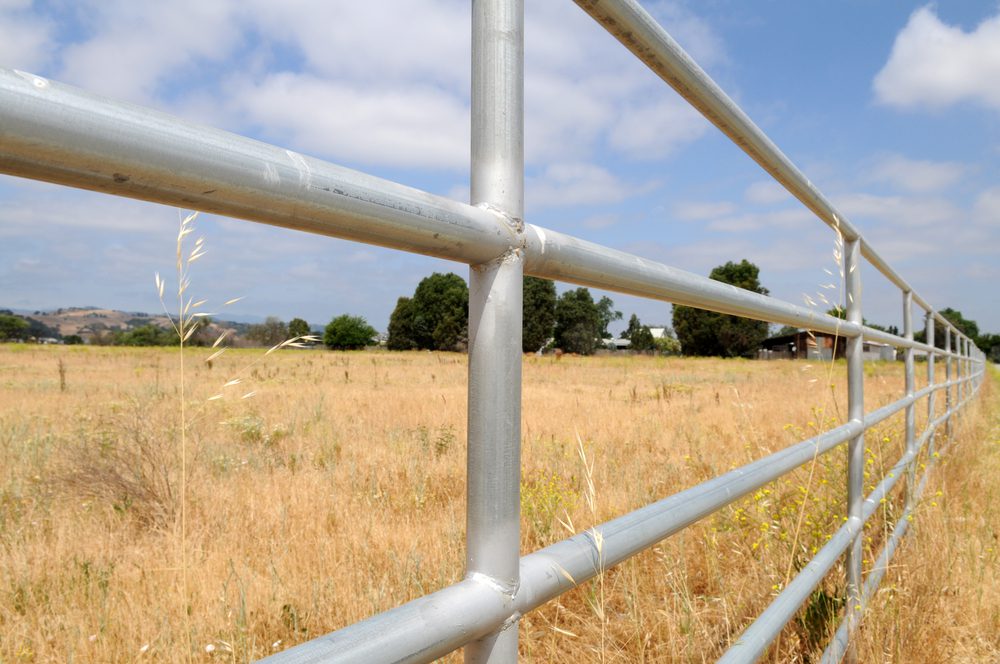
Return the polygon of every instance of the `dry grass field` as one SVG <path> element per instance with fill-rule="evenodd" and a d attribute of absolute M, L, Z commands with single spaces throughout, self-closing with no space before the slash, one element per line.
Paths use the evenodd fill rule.
<path fill-rule="evenodd" d="M 458 580 L 463 572 L 466 357 L 433 353 L 364 353 L 231 351 L 208 366 L 206 350 L 187 350 L 185 450 L 181 441 L 178 350 L 0 345 L 0 662 L 248 661 L 371 615 Z M 528 357 L 524 361 L 522 549 L 528 552 L 582 530 L 781 448 L 842 421 L 846 410 L 844 365 L 635 357 Z M 603 586 L 593 581 L 521 620 L 522 660 L 535 662 L 713 662 L 837 526 L 844 515 L 845 454 L 841 448 L 607 573 Z M 1000 594 L 997 551 L 1000 520 L 1000 412 L 993 375 L 977 403 L 956 425 L 956 442 L 936 466 L 908 537 L 867 614 L 859 642 L 863 662 L 980 662 L 1000 659 Z M 783 634 L 768 661 L 815 662 L 819 644 L 825 643 L 843 592 L 842 569 L 836 569 Z M 871 484 L 902 453 L 903 425 L 899 415 L 867 436 Z M 892 402 L 902 394 L 902 365 L 866 365 L 868 409 Z M 594 510 L 589 509 L 581 447 L 593 462 Z M 865 533 L 869 552 L 884 540 L 885 525 L 879 517 Z M 235 376 L 244 379 L 221 399 L 207 401 Z M 881 509 L 898 514 L 898 498 Z"/>

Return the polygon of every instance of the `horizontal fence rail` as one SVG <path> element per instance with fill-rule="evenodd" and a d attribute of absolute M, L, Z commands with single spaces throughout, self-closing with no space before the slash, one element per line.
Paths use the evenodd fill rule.
<path fill-rule="evenodd" d="M 721 658 L 726 662 L 749 662 L 758 659 L 846 552 L 847 609 L 822 661 L 834 662 L 851 653 L 851 638 L 903 535 L 929 475 L 914 483 L 918 455 L 934 451 L 940 428 L 945 451 L 959 412 L 973 400 L 985 376 L 985 358 L 969 339 L 913 291 L 861 234 L 635 0 L 576 0 L 578 4 L 840 236 L 844 243 L 847 301 L 846 321 L 525 222 L 523 206 L 523 0 L 473 0 L 472 202 L 465 204 L 233 134 L 179 120 L 160 112 L 110 100 L 24 72 L 0 69 L 0 173 L 187 208 L 462 262 L 470 266 L 469 434 L 466 577 L 462 581 L 391 610 L 269 657 L 269 662 L 427 662 L 465 646 L 466 662 L 514 662 L 517 657 L 517 622 L 522 615 L 822 455 L 848 445 L 848 502 L 844 524 Z M 847 339 L 849 420 L 830 430 L 519 559 L 521 273 L 834 334 Z M 880 341 L 905 351 L 906 394 L 899 400 L 866 414 L 863 409 L 862 341 Z M 861 495 L 865 431 L 905 410 L 907 450 L 868 496 Z M 904 331 L 898 336 L 863 325 L 859 265 L 864 258 L 903 294 Z M 907 505 L 866 580 L 860 571 L 860 537 L 866 521 L 906 474 Z M 914 352 L 926 353 L 928 387 L 915 390 Z M 924 309 L 927 343 L 913 341 L 912 305 Z M 926 399 L 929 422 L 918 437 L 915 427 L 915 408 Z M 935 347 L 935 322 L 944 327 L 944 348 Z M 935 381 L 936 359 L 945 361 L 944 381 Z M 944 415 L 936 417 L 936 395 L 943 392 Z"/>

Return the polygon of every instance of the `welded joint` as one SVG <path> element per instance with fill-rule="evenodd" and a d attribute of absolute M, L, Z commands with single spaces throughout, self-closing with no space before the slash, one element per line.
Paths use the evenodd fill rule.
<path fill-rule="evenodd" d="M 498 579 L 487 574 L 479 572 L 470 572 L 466 578 L 470 580 L 483 585 L 505 596 L 505 599 L 513 602 L 519 588 L 519 582 L 512 583 L 505 583 Z"/>
<path fill-rule="evenodd" d="M 507 630 L 511 628 L 516 628 L 523 614 L 519 611 L 514 611 L 503 623 L 498 630 L 498 632 L 502 632 Z"/>
<path fill-rule="evenodd" d="M 493 259 L 470 267 L 475 270 L 483 270 L 522 260 L 526 252 L 528 241 L 525 231 L 525 224 L 523 219 L 509 215 L 501 209 L 488 203 L 482 202 L 473 206 L 492 214 L 498 221 L 498 226 L 509 235 L 511 242 L 505 251 Z"/>
<path fill-rule="evenodd" d="M 525 229 L 525 223 L 522 218 L 511 216 L 503 210 L 486 202 L 481 202 L 473 206 L 493 214 L 499 220 L 501 228 L 509 234 L 514 243 L 517 248 L 522 249 L 526 246 L 526 241 L 524 233 Z"/>
<path fill-rule="evenodd" d="M 513 607 L 518 592 L 520 588 L 519 580 L 512 584 L 504 583 L 498 579 L 489 575 L 478 572 L 473 572 L 467 575 L 467 579 L 487 587 L 502 596 L 505 605 Z M 513 627 L 516 627 L 522 616 L 522 612 L 512 609 L 511 613 L 504 621 L 497 630 L 497 632 L 502 632 Z"/>

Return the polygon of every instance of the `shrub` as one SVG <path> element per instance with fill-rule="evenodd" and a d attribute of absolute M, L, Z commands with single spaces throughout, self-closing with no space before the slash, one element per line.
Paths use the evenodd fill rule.
<path fill-rule="evenodd" d="M 375 329 L 370 326 L 363 317 L 344 314 L 335 318 L 325 327 L 324 342 L 330 349 L 339 350 L 360 350 L 372 343 L 377 333 Z"/>

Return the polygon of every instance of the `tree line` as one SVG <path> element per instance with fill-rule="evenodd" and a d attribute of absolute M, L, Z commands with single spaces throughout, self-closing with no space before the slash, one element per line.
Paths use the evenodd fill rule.
<path fill-rule="evenodd" d="M 587 288 L 580 287 L 557 294 L 554 281 L 525 275 L 523 282 L 522 350 L 526 353 L 554 349 L 588 356 L 611 341 L 610 324 L 624 317 L 607 295 L 596 300 Z M 464 278 L 452 273 L 434 273 L 420 281 L 412 295 L 399 297 L 390 318 L 385 343 L 389 350 L 435 350 L 464 352 L 468 346 L 469 290 Z M 657 335 L 633 313 L 620 337 L 629 341 L 629 350 L 700 356 L 753 357 L 769 334 L 769 323 L 680 305 L 673 306 L 672 329 Z M 344 314 L 334 318 L 324 327 L 322 342 L 331 349 L 342 350 L 362 349 L 378 342 L 377 332 L 363 317 Z M 243 335 L 250 344 L 272 347 L 290 338 L 312 335 L 312 327 L 300 317 L 286 323 L 276 317 L 268 317 L 263 323 L 247 326 Z M 145 346 L 178 344 L 174 331 L 148 324 L 128 330 L 110 331 L 96 342 L 117 345 Z M 745 259 L 739 262 L 730 261 L 713 269 L 708 278 L 766 296 L 770 292 L 760 283 L 758 267 Z M 0 312 L 0 341 L 47 337 L 60 338 L 59 332 L 34 319 L 22 317 L 5 310 Z M 981 334 L 977 324 L 952 308 L 939 311 L 993 360 L 1000 363 L 1000 334 Z M 211 342 L 208 319 L 202 332 L 191 337 L 192 346 Z M 944 348 L 944 328 L 938 321 L 935 334 L 935 346 Z M 895 326 L 884 327 L 864 321 L 866 325 L 894 334 L 900 334 Z M 832 307 L 826 313 L 843 318 L 843 307 Z M 798 332 L 797 328 L 784 327 L 777 335 Z M 927 338 L 922 328 L 913 338 L 922 342 Z M 78 336 L 68 336 L 66 343 L 83 342 Z"/>
<path fill-rule="evenodd" d="M 525 275 L 523 283 L 522 352 L 538 352 L 550 347 L 584 355 L 591 354 L 612 337 L 608 327 L 614 321 L 622 318 L 622 312 L 615 310 L 613 301 L 605 296 L 595 301 L 588 288 L 577 288 L 558 295 L 553 281 Z M 420 282 L 411 297 L 400 297 L 391 315 L 388 328 L 387 347 L 391 350 L 421 350 L 466 351 L 468 346 L 468 288 L 464 279 L 454 274 L 434 273 Z M 653 349 L 655 345 L 650 330 L 633 315 L 629 329 L 623 333 L 639 350 Z"/>

